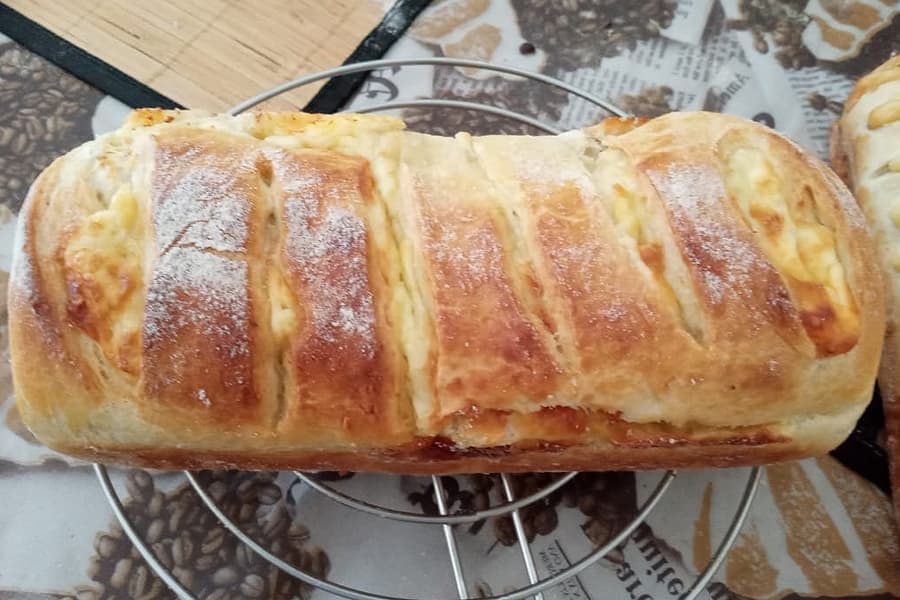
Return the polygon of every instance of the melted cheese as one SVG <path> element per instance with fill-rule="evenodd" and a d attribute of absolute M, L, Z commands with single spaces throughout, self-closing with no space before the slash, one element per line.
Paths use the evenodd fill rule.
<path fill-rule="evenodd" d="M 106 357 L 126 371 L 136 373 L 138 366 L 143 294 L 142 251 L 144 232 L 140 224 L 138 202 L 127 185 L 116 192 L 107 208 L 88 216 L 68 242 L 63 256 L 68 286 L 67 305 L 71 316 L 80 327 L 99 343 Z"/>
<path fill-rule="evenodd" d="M 874 108 L 869 114 L 867 123 L 868 129 L 876 129 L 900 121 L 900 100 L 889 100 Z"/>
<path fill-rule="evenodd" d="M 371 138 L 383 133 L 402 130 L 404 126 L 401 120 L 390 117 L 375 117 L 368 115 L 312 115 L 300 113 L 261 113 L 251 131 L 252 135 L 273 144 L 287 148 L 299 148 L 333 150 L 353 155 L 365 156 L 371 160 L 375 158 L 374 154 L 365 150 L 374 150 L 365 138 Z"/>
<path fill-rule="evenodd" d="M 269 274 L 268 290 L 269 294 L 271 329 L 276 340 L 279 344 L 283 344 L 291 333 L 297 329 L 298 323 L 296 312 L 292 307 L 294 303 L 291 298 L 291 293 L 279 269 L 272 268 Z"/>
<path fill-rule="evenodd" d="M 740 148 L 733 152 L 728 159 L 726 185 L 759 236 L 770 258 L 779 269 L 800 281 L 823 284 L 836 290 L 843 285 L 842 276 L 838 273 L 836 279 L 832 279 L 830 266 L 838 263 L 834 236 L 827 227 L 818 223 L 795 219 L 795 213 L 799 210 L 791 211 L 780 182 L 771 164 L 761 151 L 753 148 Z"/>
<path fill-rule="evenodd" d="M 421 264 L 421 256 L 413 249 L 414 229 L 412 212 L 403 207 L 399 188 L 402 121 L 396 118 L 349 115 L 323 116 L 306 116 L 302 124 L 285 121 L 283 116 L 262 114 L 254 135 L 266 135 L 266 142 L 288 148 L 324 149 L 363 157 L 368 160 L 374 184 L 376 201 L 366 207 L 367 230 L 380 255 L 388 257 L 382 264 L 382 275 L 389 280 L 392 292 L 384 318 L 389 318 L 392 328 L 399 333 L 400 349 L 408 364 L 408 392 L 416 419 L 422 424 L 427 423 L 434 411 L 430 366 L 432 327 L 427 306 L 430 301 L 426 292 L 426 282 L 420 280 L 417 274 L 427 272 Z"/>
<path fill-rule="evenodd" d="M 432 324 L 425 303 L 424 283 L 416 278 L 416 254 L 405 229 L 406 225 L 399 212 L 404 210 L 395 204 L 399 191 L 401 137 L 398 133 L 376 136 L 365 136 L 356 141 L 355 151 L 369 160 L 376 201 L 369 205 L 367 218 L 373 243 L 381 249 L 380 255 L 384 256 L 383 275 L 388 278 L 392 292 L 386 315 L 394 331 L 399 332 L 400 350 L 407 363 L 406 392 L 409 398 L 409 417 L 422 425 L 432 417 L 435 405 L 432 391 L 430 362 L 431 358 Z"/>
<path fill-rule="evenodd" d="M 639 258 L 651 273 L 665 302 L 679 311 L 689 330 L 697 332 L 697 323 L 685 313 L 686 298 L 679 298 L 675 293 L 668 279 L 666 253 L 662 241 L 651 226 L 647 197 L 640 188 L 636 172 L 631 160 L 625 152 L 615 148 L 608 148 L 598 154 L 593 164 L 594 183 L 601 198 L 627 247 L 632 247 Z"/>
<path fill-rule="evenodd" d="M 430 296 L 426 293 L 427 285 L 418 275 L 427 272 L 421 263 L 422 255 L 414 249 L 414 218 L 412 208 L 402 203 L 407 199 L 400 197 L 404 192 L 400 185 L 401 122 L 395 119 L 350 121 L 342 120 L 341 128 L 331 147 L 339 151 L 365 157 L 369 162 L 374 184 L 376 201 L 368 207 L 367 218 L 373 243 L 381 249 L 381 254 L 387 256 L 384 275 L 390 279 L 392 292 L 387 315 L 400 340 L 400 350 L 407 361 L 408 389 L 412 410 L 418 423 L 425 427 L 436 410 L 432 390 L 430 362 L 432 358 L 432 324 L 430 320 Z M 318 138 L 321 132 L 310 128 L 300 138 L 303 144 L 327 143 L 325 138 Z"/>
<path fill-rule="evenodd" d="M 400 241 L 401 260 L 409 294 L 396 294 L 395 299 L 395 314 L 400 326 L 402 344 L 409 368 L 411 398 L 420 424 L 427 425 L 435 413 L 436 408 L 432 390 L 430 362 L 432 351 L 432 327 L 425 312 L 430 299 L 426 299 L 423 285 L 418 282 L 416 276 L 416 253 L 410 240 L 405 238 Z"/>
<path fill-rule="evenodd" d="M 729 155 L 727 166 L 726 186 L 730 195 L 735 199 L 754 230 L 759 234 L 767 253 L 779 269 L 796 279 L 807 281 L 812 280 L 801 260 L 797 250 L 793 220 L 789 213 L 778 181 L 772 168 L 765 156 L 757 149 L 741 148 Z"/>
<path fill-rule="evenodd" d="M 756 148 L 740 147 L 729 154 L 726 163 L 726 188 L 736 202 L 759 240 L 767 256 L 779 271 L 795 281 L 822 286 L 831 305 L 840 320 L 844 320 L 848 328 L 853 329 L 855 321 L 853 300 L 847 284 L 845 271 L 840 261 L 834 232 L 816 218 L 814 200 L 806 189 L 791 194 L 787 193 L 775 169 L 764 152 Z M 817 307 L 804 306 L 804 298 L 798 298 L 801 307 L 812 310 Z"/>
<path fill-rule="evenodd" d="M 628 156 L 622 151 L 615 149 L 607 149 L 599 155 L 595 163 L 594 180 L 601 197 L 607 202 L 612 217 L 618 228 L 639 243 L 644 242 L 645 234 L 642 224 L 645 218 L 645 198 L 637 192 L 637 179 Z"/>

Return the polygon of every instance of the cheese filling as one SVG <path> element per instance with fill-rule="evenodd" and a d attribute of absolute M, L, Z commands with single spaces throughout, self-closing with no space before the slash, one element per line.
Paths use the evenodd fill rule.
<path fill-rule="evenodd" d="M 67 311 L 70 318 L 96 340 L 109 360 L 127 372 L 134 374 L 139 370 L 140 353 L 139 349 L 143 301 L 142 248 L 145 233 L 138 217 L 138 203 L 129 186 L 123 186 L 114 195 L 108 207 L 89 216 L 76 231 L 66 246 L 63 258 L 67 281 Z"/>
<path fill-rule="evenodd" d="M 798 190 L 789 190 L 773 165 L 761 149 L 749 147 L 739 147 L 728 153 L 725 162 L 725 176 L 726 188 L 742 213 L 770 261 L 785 277 L 803 316 L 820 320 L 835 320 L 835 333 L 846 340 L 813 340 L 820 346 L 824 344 L 834 347 L 825 353 L 837 352 L 839 347 L 846 351 L 855 341 L 859 327 L 859 318 L 839 255 L 834 231 L 820 221 L 817 215 L 813 192 L 805 186 Z"/>

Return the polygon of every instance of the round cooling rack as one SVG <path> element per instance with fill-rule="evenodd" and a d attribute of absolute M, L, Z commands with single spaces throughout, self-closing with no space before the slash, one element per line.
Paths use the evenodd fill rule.
<path fill-rule="evenodd" d="M 450 514 L 445 488 L 439 476 L 431 476 L 438 516 L 399 510 L 343 492 L 309 474 L 295 472 L 302 485 L 336 503 L 369 516 L 442 529 L 448 557 L 448 569 L 454 581 L 457 599 L 474 598 L 465 578 L 453 526 L 506 515 L 511 518 L 528 581 L 500 595 L 490 596 L 486 600 L 517 600 L 528 598 L 543 600 L 543 591 L 574 577 L 622 544 L 646 519 L 660 501 L 676 476 L 674 470 L 663 473 L 632 519 L 603 545 L 572 561 L 570 566 L 544 579 L 539 578 L 520 513 L 521 509 L 543 500 L 576 477 L 577 473 L 562 474 L 551 483 L 529 494 L 516 499 L 510 476 L 500 475 L 503 502 L 485 509 L 462 514 Z M 234 107 L 230 113 L 237 114 L 295 88 L 334 77 L 392 67 L 433 66 L 470 67 L 511 75 L 560 89 L 616 116 L 627 116 L 624 112 L 605 101 L 566 83 L 544 75 L 478 61 L 433 57 L 433 58 L 376 60 L 347 65 L 296 79 L 271 89 Z M 228 531 L 264 560 L 291 576 L 319 590 L 354 600 L 417 600 L 416 598 L 395 596 L 373 589 L 362 589 L 311 574 L 275 555 L 260 544 L 225 513 L 192 472 L 184 472 L 185 477 L 204 505 Z M 183 600 L 196 598 L 159 560 L 147 541 L 129 519 L 124 506 L 104 465 L 96 464 L 94 468 L 100 484 L 124 532 L 160 579 Z M 731 522 L 710 561 L 681 599 L 694 600 L 710 582 L 735 540 L 746 518 L 760 479 L 760 468 L 751 469 Z M 524 123 L 549 134 L 558 134 L 559 130 L 530 116 L 499 107 L 457 100 L 437 99 L 417 99 L 406 101 L 393 101 L 358 109 L 354 112 L 374 112 L 406 108 L 460 109 L 478 111 Z M 433 574 L 435 578 L 447 576 L 445 572 Z M 410 555 L 410 565 L 416 560 Z"/>

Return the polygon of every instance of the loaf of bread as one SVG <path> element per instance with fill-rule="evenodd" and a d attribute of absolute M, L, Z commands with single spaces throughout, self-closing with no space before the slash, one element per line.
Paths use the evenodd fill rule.
<path fill-rule="evenodd" d="M 755 464 L 822 454 L 844 440 L 871 397 L 884 331 L 883 285 L 862 216 L 847 189 L 829 169 L 771 130 L 735 117 L 702 113 L 673 114 L 645 122 L 617 120 L 555 137 L 439 137 L 407 132 L 396 118 L 357 115 L 247 114 L 235 117 L 141 109 L 118 131 L 81 146 L 53 163 L 34 183 L 22 212 L 9 296 L 14 382 L 23 419 L 41 441 L 62 452 L 97 460 L 165 468 L 321 469 L 415 473 L 632 469 Z"/>
<path fill-rule="evenodd" d="M 895 56 L 868 75 L 860 79 L 845 104 L 844 111 L 832 137 L 832 161 L 838 171 L 849 183 L 869 224 L 876 246 L 886 285 L 887 315 L 886 337 L 878 380 L 885 413 L 888 452 L 890 459 L 895 506 L 900 516 L 900 56 Z"/>

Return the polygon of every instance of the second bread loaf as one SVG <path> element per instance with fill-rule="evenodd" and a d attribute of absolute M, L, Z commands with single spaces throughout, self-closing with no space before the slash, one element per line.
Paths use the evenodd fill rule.
<path fill-rule="evenodd" d="M 890 461 L 896 511 L 900 520 L 900 56 L 892 58 L 858 81 L 848 99 L 832 140 L 832 160 L 852 187 L 874 238 L 885 282 L 887 303 L 887 328 L 878 381 L 884 407 L 887 449 Z"/>

